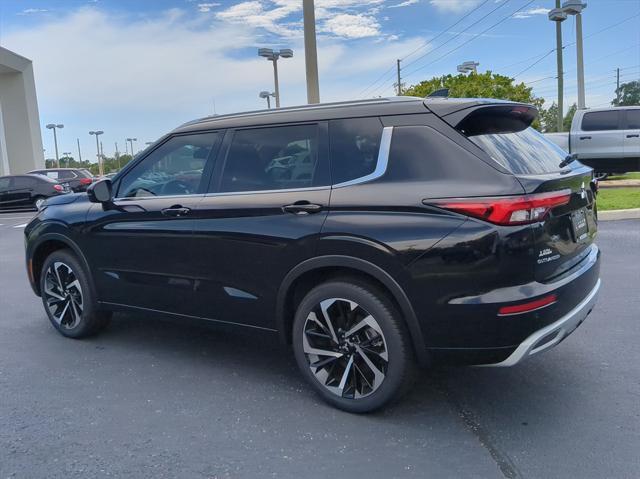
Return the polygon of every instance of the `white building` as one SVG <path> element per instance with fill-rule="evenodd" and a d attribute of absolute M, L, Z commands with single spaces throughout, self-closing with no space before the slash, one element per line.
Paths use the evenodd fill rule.
<path fill-rule="evenodd" d="M 32 62 L 31 61 L 4 48 L 0 47 L 0 175 L 17 174 L 44 167 L 44 158 Z"/>

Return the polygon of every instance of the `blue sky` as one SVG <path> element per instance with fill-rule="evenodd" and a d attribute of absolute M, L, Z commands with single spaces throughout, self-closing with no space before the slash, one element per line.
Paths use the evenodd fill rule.
<path fill-rule="evenodd" d="M 58 150 L 74 152 L 79 137 L 84 158 L 95 158 L 95 145 L 87 131 L 102 128 L 105 154 L 112 155 L 116 141 L 123 152 L 125 137 L 138 137 L 138 149 L 186 120 L 211 114 L 262 108 L 265 104 L 257 93 L 274 88 L 270 63 L 256 56 L 257 47 L 294 48 L 294 58 L 279 62 L 283 106 L 306 102 L 301 23 L 301 0 L 250 0 L 246 1 L 180 0 L 0 0 L 0 45 L 34 60 L 41 123 L 64 123 Z M 456 72 L 456 65 L 469 59 L 480 62 L 479 71 L 492 70 L 532 84 L 535 94 L 550 103 L 555 97 L 555 29 L 545 13 L 555 4 L 552 0 L 316 0 L 321 100 L 330 101 L 393 94 L 395 59 L 403 59 L 403 80 L 408 86 L 433 76 Z M 583 17 L 587 106 L 603 106 L 613 98 L 615 68 L 620 67 L 622 82 L 640 78 L 640 0 L 590 0 Z M 566 104 L 576 101 L 574 18 L 563 22 Z M 53 157 L 53 142 L 49 130 L 42 129 L 46 157 Z"/>

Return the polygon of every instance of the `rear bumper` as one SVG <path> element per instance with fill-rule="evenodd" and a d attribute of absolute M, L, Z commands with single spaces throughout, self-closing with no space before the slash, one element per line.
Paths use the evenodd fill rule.
<path fill-rule="evenodd" d="M 594 287 L 582 301 L 571 310 L 555 322 L 545 327 L 538 330 L 525 339 L 505 360 L 497 363 L 485 365 L 495 367 L 506 367 L 515 365 L 531 356 L 551 348 L 559 343 L 576 329 L 586 318 L 594 307 L 599 291 L 601 283 L 599 278 Z"/>

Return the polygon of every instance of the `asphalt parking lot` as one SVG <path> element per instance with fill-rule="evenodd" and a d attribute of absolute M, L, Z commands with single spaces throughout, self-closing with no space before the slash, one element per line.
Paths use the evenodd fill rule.
<path fill-rule="evenodd" d="M 360 417 L 335 410 L 321 402 L 302 381 L 291 354 L 271 337 L 244 331 L 215 329 L 139 316 L 117 315 L 106 332 L 89 340 L 78 341 L 62 338 L 49 324 L 39 300 L 29 289 L 23 263 L 23 227 L 30 214 L 0 214 L 0 478 L 107 477 L 165 478 L 260 477 L 304 478 L 377 477 L 584 478 L 638 478 L 640 469 L 640 220 L 601 222 L 598 242 L 603 252 L 602 289 L 599 303 L 585 323 L 558 347 L 513 369 L 444 368 L 423 373 L 414 391 L 404 401 L 380 413 Z"/>

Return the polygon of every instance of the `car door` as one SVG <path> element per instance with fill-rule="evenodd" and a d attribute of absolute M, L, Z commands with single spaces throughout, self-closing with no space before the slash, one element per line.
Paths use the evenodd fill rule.
<path fill-rule="evenodd" d="M 178 314 L 191 314 L 192 297 L 199 280 L 194 272 L 200 259 L 194 254 L 192 212 L 203 197 L 214 158 L 223 135 L 220 131 L 204 133 L 175 135 L 169 138 L 127 169 L 114 186 L 115 197 L 111 205 L 96 204 L 90 209 L 87 219 L 88 231 L 83 238 L 83 248 L 87 253 L 100 300 L 111 304 Z"/>
<path fill-rule="evenodd" d="M 14 208 L 19 209 L 31 207 L 33 205 L 32 194 L 35 184 L 35 179 L 27 176 L 14 176 L 9 189 L 5 195 L 5 208 Z"/>
<path fill-rule="evenodd" d="M 197 276 L 202 279 L 196 290 L 197 315 L 206 318 L 264 328 L 274 328 L 275 298 L 282 279 L 291 268 L 315 254 L 318 237 L 327 214 L 330 195 L 326 122 L 228 130 L 212 179 L 209 192 L 199 204 L 195 216 L 194 253 L 199 259 Z"/>
<path fill-rule="evenodd" d="M 640 163 L 640 108 L 630 109 L 625 110 L 624 141 L 624 154 L 625 158 L 636 158 Z"/>
<path fill-rule="evenodd" d="M 624 154 L 623 132 L 621 128 L 621 121 L 622 119 L 620 110 L 604 110 L 584 113 L 580 127 L 580 130 L 571 133 L 571 147 L 573 153 L 577 153 L 579 159 L 611 159 L 622 158 Z"/>

